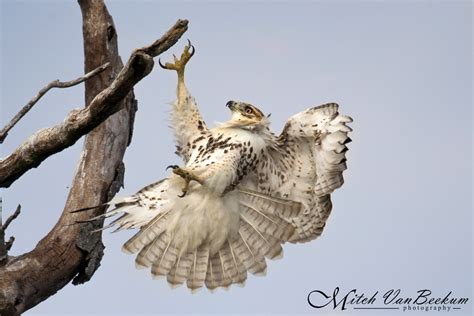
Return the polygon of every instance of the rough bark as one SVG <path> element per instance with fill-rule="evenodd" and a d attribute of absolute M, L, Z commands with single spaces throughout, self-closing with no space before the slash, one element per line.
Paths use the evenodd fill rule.
<path fill-rule="evenodd" d="M 87 72 L 100 66 L 89 68 L 87 56 L 91 56 L 91 64 L 96 65 L 97 60 L 110 60 L 111 63 L 115 59 L 120 63 L 120 68 L 109 67 L 97 76 L 85 82 L 86 91 L 98 86 L 105 90 L 97 90 L 100 94 L 88 94 L 86 100 L 87 108 L 71 111 L 63 122 L 53 127 L 40 130 L 30 137 L 11 154 L 5 158 L 0 160 L 0 187 L 8 187 L 30 169 L 38 166 L 50 156 L 72 145 L 80 138 L 96 127 L 109 116 L 121 109 L 121 104 L 119 100 L 123 99 L 134 85 L 151 72 L 154 64 L 152 58 L 165 51 L 174 44 L 187 29 L 187 21 L 180 20 L 160 39 L 155 41 L 152 45 L 135 50 L 124 68 L 120 71 L 122 64 L 119 58 L 113 58 L 113 54 L 107 57 L 99 55 L 99 45 L 90 43 L 88 44 L 85 36 L 86 70 Z M 115 28 L 111 22 L 107 27 L 105 36 L 111 40 L 104 47 L 109 51 L 112 47 L 116 37 Z M 96 38 L 98 29 L 87 31 L 87 24 L 84 24 L 84 34 Z M 107 81 L 110 86 L 99 86 L 99 82 Z M 87 20 L 96 19 L 92 14 Z M 116 78 L 112 83 L 111 78 Z"/>
<path fill-rule="evenodd" d="M 94 0 L 79 0 L 83 18 L 84 51 L 85 57 L 85 73 L 109 61 L 110 67 L 85 83 L 85 95 L 87 108 L 70 114 L 61 125 L 39 132 L 19 148 L 21 154 L 30 153 L 29 159 L 18 158 L 11 168 L 20 165 L 12 177 L 8 177 L 2 174 L 2 185 L 11 183 L 29 169 L 38 165 L 49 156 L 71 145 L 82 135 L 87 134 L 81 158 L 62 214 L 55 226 L 37 245 L 32 251 L 17 257 L 9 257 L 6 264 L 0 268 L 0 315 L 19 315 L 54 294 L 72 280 L 75 285 L 88 281 L 99 266 L 104 247 L 102 243 L 100 234 L 90 234 L 91 230 L 101 227 L 103 223 L 99 221 L 92 223 L 78 225 L 74 223 L 103 212 L 103 209 L 96 209 L 89 212 L 70 213 L 74 210 L 103 203 L 112 198 L 121 186 L 124 173 L 123 156 L 132 136 L 134 116 L 137 104 L 132 91 L 133 85 L 150 72 L 153 65 L 152 58 L 172 46 L 187 29 L 187 21 L 180 21 L 160 40 L 147 47 L 136 50 L 125 67 L 121 72 L 122 65 L 117 48 L 117 35 L 113 21 L 102 1 Z M 4 172 L 5 165 L 0 165 L 0 172 Z M 41 137 L 47 137 L 46 142 L 41 142 Z M 23 146 L 31 146 L 28 152 Z"/>

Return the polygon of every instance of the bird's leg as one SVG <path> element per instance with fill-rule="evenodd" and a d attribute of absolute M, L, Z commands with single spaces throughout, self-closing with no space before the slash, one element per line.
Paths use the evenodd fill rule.
<path fill-rule="evenodd" d="M 177 88 L 178 104 L 183 104 L 185 98 L 187 94 L 186 89 L 184 82 L 184 75 L 185 67 L 187 63 L 191 58 L 194 55 L 195 51 L 194 47 L 188 39 L 188 45 L 186 45 L 180 59 L 173 55 L 174 63 L 170 63 L 168 62 L 163 65 L 159 59 L 160 66 L 165 69 L 177 71 L 178 77 L 178 84 Z"/>
<path fill-rule="evenodd" d="M 202 185 L 203 181 L 198 177 L 191 172 L 185 170 L 176 165 L 172 165 L 165 168 L 167 169 L 171 168 L 175 174 L 180 176 L 181 177 L 185 180 L 185 185 L 183 189 L 182 190 L 182 195 L 179 195 L 179 197 L 184 197 L 187 193 L 189 187 L 189 183 L 192 181 L 196 181 Z"/>

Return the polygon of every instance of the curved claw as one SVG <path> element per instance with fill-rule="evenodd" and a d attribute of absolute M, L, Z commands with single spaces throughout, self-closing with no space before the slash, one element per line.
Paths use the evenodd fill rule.
<path fill-rule="evenodd" d="M 158 62 L 159 62 L 160 67 L 164 69 L 169 69 L 164 65 L 163 65 L 160 58 L 159 58 Z"/>
<path fill-rule="evenodd" d="M 195 48 L 191 43 L 189 39 L 187 39 L 188 43 L 188 47 L 190 48 L 190 54 L 189 58 L 190 58 L 194 55 L 195 51 Z"/>
<path fill-rule="evenodd" d="M 167 166 L 165 170 L 171 169 L 170 168 L 174 170 L 179 168 L 179 166 L 177 165 L 171 165 Z"/>
<path fill-rule="evenodd" d="M 183 198 L 186 194 L 186 192 L 184 192 L 180 195 L 178 195 L 179 198 Z"/>

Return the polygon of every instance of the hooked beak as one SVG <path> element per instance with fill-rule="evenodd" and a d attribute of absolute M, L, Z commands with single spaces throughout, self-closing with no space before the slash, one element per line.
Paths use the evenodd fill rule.
<path fill-rule="evenodd" d="M 236 102 L 232 101 L 228 101 L 226 104 L 226 105 L 233 113 L 236 109 Z"/>

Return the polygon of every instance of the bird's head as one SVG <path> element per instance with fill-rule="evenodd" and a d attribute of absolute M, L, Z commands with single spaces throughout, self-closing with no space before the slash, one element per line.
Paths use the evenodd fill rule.
<path fill-rule="evenodd" d="M 250 125 L 260 123 L 265 119 L 265 115 L 256 107 L 250 104 L 242 102 L 230 101 L 225 105 L 232 111 L 232 115 L 231 122 L 240 125 Z"/>

